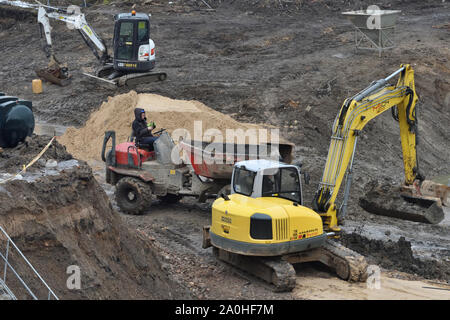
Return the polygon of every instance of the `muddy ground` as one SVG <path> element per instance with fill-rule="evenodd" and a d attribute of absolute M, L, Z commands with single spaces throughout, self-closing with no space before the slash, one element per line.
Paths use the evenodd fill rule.
<path fill-rule="evenodd" d="M 157 68 L 168 73 L 168 79 L 162 83 L 137 86 L 136 91 L 156 93 L 178 99 L 196 99 L 219 111 L 229 114 L 240 121 L 272 124 L 281 127 L 283 135 L 297 145 L 296 156 L 311 175 L 311 184 L 305 187 L 305 201 L 310 203 L 321 176 L 327 153 L 332 122 L 344 99 L 366 87 L 370 82 L 386 76 L 405 63 L 413 64 L 420 101 L 418 108 L 420 140 L 418 150 L 421 170 L 429 178 L 450 174 L 449 124 L 450 120 L 450 31 L 448 24 L 450 13 L 448 1 L 376 1 L 383 8 L 402 10 L 395 37 L 399 45 L 379 59 L 374 52 L 355 52 L 353 46 L 353 28 L 341 15 L 341 11 L 365 8 L 369 3 L 362 1 L 280 1 L 208 1 L 217 10 L 211 11 L 190 1 L 174 1 L 172 6 L 165 1 L 153 1 L 137 5 L 137 10 L 152 12 L 152 37 L 157 47 Z M 449 280 L 450 227 L 449 213 L 443 222 L 436 226 L 371 215 L 357 206 L 364 185 L 373 179 L 393 184 L 400 183 L 403 179 L 400 141 L 397 124 L 388 113 L 366 125 L 359 143 L 354 165 L 354 177 L 345 229 L 349 236 L 343 240 L 350 246 L 384 268 L 403 271 L 414 277 Z M 31 95 L 31 84 L 35 68 L 47 64 L 41 49 L 37 25 L 32 15 L 12 16 L 0 10 L 0 50 L 2 63 L 0 67 L 0 91 L 32 100 L 38 120 L 61 125 L 81 126 L 95 109 L 109 96 L 124 92 L 129 89 L 110 89 L 96 84 L 82 76 L 83 71 L 92 72 L 96 67 L 95 58 L 75 32 L 54 22 L 53 40 L 56 53 L 62 62 L 67 62 L 73 76 L 72 85 L 62 88 L 45 83 L 43 95 Z M 157 204 L 143 217 L 121 216 L 127 224 L 155 239 L 162 252 L 167 252 L 167 268 L 186 283 L 199 298 L 236 297 L 235 290 L 247 298 L 299 298 L 294 294 L 272 294 L 263 283 L 215 261 L 210 254 L 199 249 L 199 231 L 209 218 L 209 209 L 184 200 L 180 204 L 170 208 Z M 94 5 L 86 10 L 88 20 L 99 34 L 110 44 L 112 35 L 112 15 L 130 9 L 130 3 L 117 3 L 110 5 Z M 407 268 L 415 259 L 431 261 L 433 272 L 426 271 L 418 261 L 417 268 Z M 92 164 L 97 178 L 101 180 L 102 172 L 98 164 Z M 403 259 L 392 259 L 397 249 L 406 253 Z M 110 196 L 113 190 L 103 184 Z"/>

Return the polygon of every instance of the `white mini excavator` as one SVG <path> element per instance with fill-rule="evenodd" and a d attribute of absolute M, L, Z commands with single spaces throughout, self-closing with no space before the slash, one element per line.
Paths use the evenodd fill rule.
<path fill-rule="evenodd" d="M 69 77 L 67 67 L 61 65 L 55 57 L 52 44 L 50 19 L 55 19 L 66 23 L 70 29 L 76 29 L 99 61 L 100 65 L 95 74 L 83 73 L 85 75 L 105 83 L 117 86 L 132 86 L 143 83 L 166 80 L 167 75 L 163 72 L 151 72 L 155 67 L 155 45 L 150 36 L 150 14 L 132 12 L 128 13 L 119 13 L 114 16 L 113 57 L 109 54 L 105 42 L 87 22 L 84 14 L 76 7 L 61 8 L 45 5 L 36 0 L 36 4 L 19 1 L 0 0 L 0 5 L 7 5 L 21 8 L 37 10 L 37 16 L 41 32 L 41 37 L 45 37 L 44 51 L 50 59 L 49 67 L 36 70 L 38 76 L 52 82 L 63 86 L 67 84 Z"/>

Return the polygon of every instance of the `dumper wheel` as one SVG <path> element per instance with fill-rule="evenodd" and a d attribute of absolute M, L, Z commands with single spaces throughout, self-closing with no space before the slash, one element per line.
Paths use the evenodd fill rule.
<path fill-rule="evenodd" d="M 136 178 L 130 177 L 125 177 L 120 179 L 116 185 L 116 189 L 115 196 L 117 204 L 123 212 L 129 214 L 138 215 L 143 214 L 148 207 L 150 207 L 152 200 L 152 191 L 150 185 Z"/>
<path fill-rule="evenodd" d="M 166 196 L 161 196 L 157 198 L 163 203 L 168 204 L 172 204 L 176 203 L 180 201 L 182 197 L 181 195 L 169 194 L 164 195 Z"/>

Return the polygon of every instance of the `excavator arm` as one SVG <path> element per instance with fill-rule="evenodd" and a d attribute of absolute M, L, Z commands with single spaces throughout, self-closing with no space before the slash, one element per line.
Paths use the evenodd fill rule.
<path fill-rule="evenodd" d="M 94 31 L 87 22 L 83 13 L 79 12 L 70 12 L 70 7 L 67 9 L 59 8 L 45 5 L 36 0 L 37 4 L 34 4 L 21 1 L 0 0 L 0 4 L 3 4 L 17 7 L 38 10 L 38 20 L 41 29 L 41 33 L 45 36 L 46 43 L 44 50 L 48 57 L 54 57 L 52 46 L 51 32 L 52 28 L 48 19 L 53 19 L 66 22 L 70 28 L 78 30 L 85 42 L 90 48 L 95 56 L 104 64 L 107 62 L 111 62 L 111 58 L 108 53 L 104 40 L 99 36 Z"/>
<path fill-rule="evenodd" d="M 49 18 L 61 21 L 66 22 L 70 28 L 77 29 L 85 42 L 89 47 L 98 60 L 100 60 L 102 63 L 109 62 L 111 59 L 107 52 L 107 48 L 103 39 L 97 35 L 87 22 L 83 13 L 79 12 L 78 13 L 74 12 L 70 13 L 65 9 L 49 7 L 41 4 L 38 7 L 38 21 L 40 24 L 45 36 L 47 44 L 45 51 L 48 56 L 53 56 L 51 33 L 51 27 L 49 22 Z M 46 8 L 50 8 L 47 12 Z"/>
<path fill-rule="evenodd" d="M 361 92 L 345 101 L 333 124 L 332 135 L 324 172 L 313 202 L 313 207 L 321 215 L 327 229 L 334 231 L 339 231 L 338 222 L 338 216 L 345 216 L 352 175 L 352 166 L 358 137 L 361 131 L 367 123 L 389 109 L 393 110 L 393 115 L 399 121 L 405 176 L 405 185 L 411 185 L 417 180 L 423 179 L 419 172 L 416 153 L 417 135 L 417 129 L 416 104 L 418 100 L 414 83 L 414 71 L 410 65 L 402 65 L 400 69 L 388 77 L 377 81 Z M 336 202 L 337 196 L 343 180 L 347 179 L 342 205 L 338 208 Z M 396 85 L 389 85 L 388 82 L 397 75 L 400 75 Z"/>

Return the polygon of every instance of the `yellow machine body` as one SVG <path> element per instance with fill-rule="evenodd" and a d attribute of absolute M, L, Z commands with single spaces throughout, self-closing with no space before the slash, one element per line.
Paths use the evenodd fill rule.
<path fill-rule="evenodd" d="M 234 193 L 229 196 L 229 201 L 222 198 L 215 200 L 212 209 L 212 222 L 210 231 L 211 243 L 216 247 L 239 254 L 259 256 L 274 256 L 307 250 L 321 246 L 326 239 L 326 235 L 323 231 L 323 226 L 321 217 L 311 209 L 282 198 L 274 197 L 265 197 L 253 198 L 240 194 Z"/>

